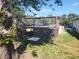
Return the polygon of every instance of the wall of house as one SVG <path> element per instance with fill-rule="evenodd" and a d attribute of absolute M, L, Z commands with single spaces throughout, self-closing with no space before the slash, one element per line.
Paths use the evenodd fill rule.
<path fill-rule="evenodd" d="M 78 33 L 79 31 L 79 19 L 74 21 L 73 22 L 73 27 L 75 27 Z"/>

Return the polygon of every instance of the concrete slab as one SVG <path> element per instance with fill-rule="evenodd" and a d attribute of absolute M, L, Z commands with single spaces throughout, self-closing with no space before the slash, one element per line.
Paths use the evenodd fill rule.
<path fill-rule="evenodd" d="M 30 37 L 32 38 L 28 38 L 27 40 L 33 41 L 37 41 L 41 38 L 35 37 Z"/>

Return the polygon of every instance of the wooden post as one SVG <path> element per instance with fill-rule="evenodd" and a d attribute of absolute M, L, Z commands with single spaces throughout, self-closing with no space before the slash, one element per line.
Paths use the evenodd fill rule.
<path fill-rule="evenodd" d="M 55 37 L 52 39 L 52 44 L 53 42 L 56 38 L 57 38 L 58 34 L 59 22 L 56 16 L 55 20 L 55 24 L 54 22 L 55 26 L 52 31 L 52 35 Z"/>
<path fill-rule="evenodd" d="M 33 37 L 34 35 L 34 28 L 35 24 L 34 26 L 35 21 L 33 17 Z"/>
<path fill-rule="evenodd" d="M 58 35 L 59 23 L 59 21 L 56 16 L 56 20 L 55 18 L 56 22 L 55 24 L 56 24 L 55 28 L 54 32 L 55 30 L 54 34 L 55 38 L 56 39 Z"/>

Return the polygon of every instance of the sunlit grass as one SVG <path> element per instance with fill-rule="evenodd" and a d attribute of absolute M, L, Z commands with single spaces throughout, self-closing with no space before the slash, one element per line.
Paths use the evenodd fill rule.
<path fill-rule="evenodd" d="M 54 44 L 45 44 L 38 46 L 34 45 L 34 47 L 29 50 L 33 51 L 31 50 L 36 49 L 36 51 L 37 55 L 39 56 L 33 59 L 79 59 L 79 41 L 74 37 L 69 34 L 70 33 L 65 32 L 63 36 L 63 34 L 59 35 L 57 39 L 54 41 Z M 28 47 L 28 51 L 29 49 L 31 47 Z M 32 56 L 31 58 L 33 58 Z M 30 51 L 30 53 L 31 53 L 31 52 Z"/>

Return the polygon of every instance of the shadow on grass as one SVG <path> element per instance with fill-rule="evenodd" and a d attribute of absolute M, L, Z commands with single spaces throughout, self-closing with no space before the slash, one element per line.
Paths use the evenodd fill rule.
<path fill-rule="evenodd" d="M 16 49 L 19 54 L 22 54 L 26 49 L 28 44 L 37 45 L 37 46 L 41 45 L 45 43 L 49 43 L 50 41 L 54 41 L 50 39 L 52 39 L 54 35 L 52 31 L 53 30 L 51 30 L 47 28 L 46 29 L 40 28 L 39 29 L 37 28 L 33 31 L 35 32 L 29 33 L 27 34 L 26 32 L 26 36 L 25 39 L 19 40 L 17 40 L 23 43 L 18 47 L 16 48 L 18 49 Z M 30 37 L 37 37 L 41 39 L 37 41 L 26 40 Z M 31 36 L 28 36 L 29 35 Z"/>
<path fill-rule="evenodd" d="M 75 37 L 79 40 L 79 33 L 75 31 L 66 30 L 68 33 Z"/>

